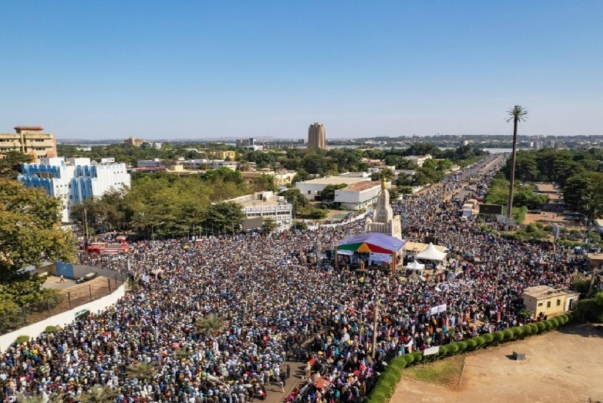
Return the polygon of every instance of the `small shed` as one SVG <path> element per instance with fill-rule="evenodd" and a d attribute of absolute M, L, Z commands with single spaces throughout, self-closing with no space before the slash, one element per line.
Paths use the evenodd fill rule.
<path fill-rule="evenodd" d="M 537 317 L 542 314 L 547 316 L 559 314 L 572 309 L 579 298 L 579 294 L 561 290 L 560 290 L 547 286 L 535 286 L 524 289 L 523 302 L 527 309 L 533 313 L 534 317 Z"/>

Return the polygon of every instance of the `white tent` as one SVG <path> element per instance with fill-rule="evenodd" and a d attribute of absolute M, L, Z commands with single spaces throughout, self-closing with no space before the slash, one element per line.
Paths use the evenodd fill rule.
<path fill-rule="evenodd" d="M 445 258 L 447 254 L 445 252 L 441 252 L 432 244 L 434 243 L 430 243 L 426 249 L 416 255 L 417 260 L 418 259 L 422 259 L 436 261 L 443 261 Z"/>
<path fill-rule="evenodd" d="M 414 261 L 405 266 L 405 269 L 411 270 L 415 270 L 420 271 L 424 270 L 425 266 L 426 265 L 416 262 L 418 261 Z"/>

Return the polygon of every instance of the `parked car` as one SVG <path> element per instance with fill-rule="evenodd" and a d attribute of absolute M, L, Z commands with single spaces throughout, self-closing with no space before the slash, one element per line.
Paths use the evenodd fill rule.
<path fill-rule="evenodd" d="M 97 273 L 91 272 L 81 277 L 75 282 L 78 284 L 80 284 L 91 280 L 97 277 Z"/>

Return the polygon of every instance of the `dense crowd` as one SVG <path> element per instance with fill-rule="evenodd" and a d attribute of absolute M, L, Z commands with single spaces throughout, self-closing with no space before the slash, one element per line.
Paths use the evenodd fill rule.
<path fill-rule="evenodd" d="M 45 401 L 56 395 L 76 401 L 92 388 L 101 385 L 117 391 L 116 402 L 242 402 L 265 398 L 271 386 L 288 382 L 287 362 L 299 356 L 307 363 L 302 383 L 286 399 L 313 402 L 362 402 L 388 358 L 515 325 L 529 319 L 520 315 L 522 289 L 535 285 L 568 286 L 572 274 L 582 264 L 561 251 L 553 251 L 550 247 L 511 241 L 483 232 L 474 220 L 461 221 L 457 212 L 463 201 L 451 202 L 449 196 L 460 189 L 470 176 L 485 184 L 504 160 L 489 157 L 476 166 L 453 175 L 415 197 L 393 205 L 404 220 L 404 239 L 419 241 L 437 234 L 438 242 L 450 250 L 445 268 L 429 281 L 414 281 L 376 271 L 360 281 L 353 271 L 319 264 L 322 248 L 363 231 L 363 220 L 333 228 L 265 235 L 253 234 L 206 238 L 184 245 L 176 241 L 133 242 L 128 256 L 81 256 L 83 262 L 129 273 L 138 285 L 111 308 L 78 320 L 53 334 L 44 334 L 27 343 L 11 346 L 0 358 L 0 402 L 14 402 L 18 396 L 40 394 Z M 210 314 L 224 319 L 225 327 L 212 332 L 199 330 Z M 137 363 L 152 363 L 157 372 L 149 377 L 135 376 Z M 445 304 L 447 310 L 431 315 L 430 308 Z M 375 305 L 379 305 L 376 330 L 374 326 Z M 372 344 L 375 331 L 377 344 Z"/>

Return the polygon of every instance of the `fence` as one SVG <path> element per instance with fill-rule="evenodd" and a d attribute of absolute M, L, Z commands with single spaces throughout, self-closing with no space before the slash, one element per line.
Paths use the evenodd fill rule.
<path fill-rule="evenodd" d="M 69 288 L 60 292 L 45 300 L 14 309 L 0 309 L 0 335 L 8 333 L 51 317 L 112 294 L 116 289 L 127 281 L 127 275 L 118 273 L 114 273 L 111 278 L 103 277 L 97 277 L 92 280 Z"/>

